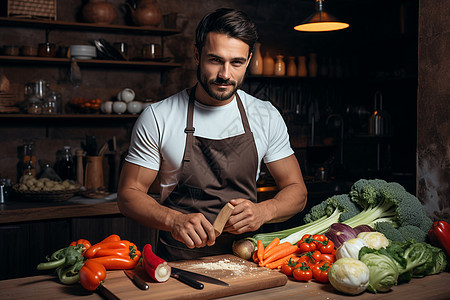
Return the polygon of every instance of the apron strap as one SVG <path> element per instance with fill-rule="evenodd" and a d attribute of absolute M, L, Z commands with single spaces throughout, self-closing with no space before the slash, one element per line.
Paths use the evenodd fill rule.
<path fill-rule="evenodd" d="M 183 161 L 190 161 L 190 155 L 192 147 L 193 137 L 194 131 L 195 133 L 195 129 L 193 126 L 193 116 L 194 106 L 195 96 L 195 92 L 197 85 L 197 83 L 191 90 L 189 96 L 187 119 L 186 127 L 184 131 L 187 135 L 185 148 L 184 157 Z"/>

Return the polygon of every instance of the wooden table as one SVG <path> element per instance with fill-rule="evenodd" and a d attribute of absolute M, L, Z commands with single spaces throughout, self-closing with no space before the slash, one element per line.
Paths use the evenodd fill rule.
<path fill-rule="evenodd" d="M 390 292 L 374 294 L 366 292 L 357 296 L 350 296 L 341 294 L 335 290 L 330 284 L 322 284 L 314 282 L 303 283 L 294 281 L 289 279 L 286 285 L 278 287 L 226 297 L 226 299 L 232 299 L 236 300 L 243 299 L 247 300 L 266 299 L 303 299 L 324 300 L 347 299 L 395 299 L 422 300 L 426 299 L 435 300 L 439 300 L 450 299 L 450 273 L 442 273 L 438 275 L 427 276 L 426 278 L 414 279 L 409 283 L 396 286 Z M 9 299 L 77 299 L 81 297 L 86 300 L 97 299 L 102 299 L 102 297 L 96 293 L 90 293 L 82 288 L 81 285 L 66 286 L 57 282 L 55 276 L 47 275 L 36 276 L 0 281 L 0 299 L 4 300 Z M 148 294 L 148 299 L 152 299 L 151 289 L 144 291 L 140 291 L 134 287 L 133 293 L 137 291 L 144 294 Z M 117 273 L 122 271 L 108 271 Z M 133 297 L 128 297 L 124 299 L 133 299 Z"/>

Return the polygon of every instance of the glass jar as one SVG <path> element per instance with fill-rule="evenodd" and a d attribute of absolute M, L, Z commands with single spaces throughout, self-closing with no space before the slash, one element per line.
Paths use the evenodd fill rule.
<path fill-rule="evenodd" d="M 62 153 L 61 158 L 58 163 L 57 168 L 57 173 L 62 180 L 67 180 L 65 179 L 74 180 L 75 178 L 74 164 L 71 152 L 71 147 L 69 146 L 64 146 L 64 149 Z"/>
<path fill-rule="evenodd" d="M 42 105 L 43 107 L 42 101 L 38 98 L 34 96 L 32 96 L 28 99 L 26 109 L 28 114 L 41 114 L 42 112 Z"/>
<path fill-rule="evenodd" d="M 61 104 L 61 94 L 55 91 L 51 91 L 45 98 L 43 105 L 43 108 L 42 113 L 45 114 L 54 114 L 61 113 L 61 108 L 60 110 Z"/>

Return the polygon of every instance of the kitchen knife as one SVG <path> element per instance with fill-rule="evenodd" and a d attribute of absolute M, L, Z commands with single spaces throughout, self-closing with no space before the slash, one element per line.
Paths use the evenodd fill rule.
<path fill-rule="evenodd" d="M 147 290 L 149 287 L 147 283 L 140 277 L 132 272 L 128 270 L 123 270 L 124 272 L 127 276 L 136 286 L 142 290 Z"/>
<path fill-rule="evenodd" d="M 189 278 L 193 280 L 196 280 L 208 283 L 210 283 L 225 286 L 229 286 L 229 284 L 225 282 L 215 278 L 209 276 L 180 269 L 171 266 L 172 274 L 177 274 L 182 276 L 186 278 Z"/>
<path fill-rule="evenodd" d="M 182 272 L 183 270 L 171 267 L 171 274 L 170 276 L 194 288 L 199 289 L 203 289 L 204 287 L 205 286 L 201 283 L 192 278 L 187 274 Z"/>
<path fill-rule="evenodd" d="M 101 284 L 97 287 L 96 291 L 104 297 L 105 299 L 110 300 L 120 300 L 120 298 L 115 295 L 108 289 Z"/>

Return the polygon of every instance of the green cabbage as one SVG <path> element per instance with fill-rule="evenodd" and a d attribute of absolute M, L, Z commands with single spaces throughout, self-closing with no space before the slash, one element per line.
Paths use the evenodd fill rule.
<path fill-rule="evenodd" d="M 382 254 L 368 253 L 364 255 L 360 259 L 369 269 L 369 284 L 367 289 L 373 293 L 380 292 L 386 292 L 390 290 L 393 286 L 397 284 L 398 279 L 399 275 L 399 271 L 397 265 L 393 259 L 388 256 Z"/>

